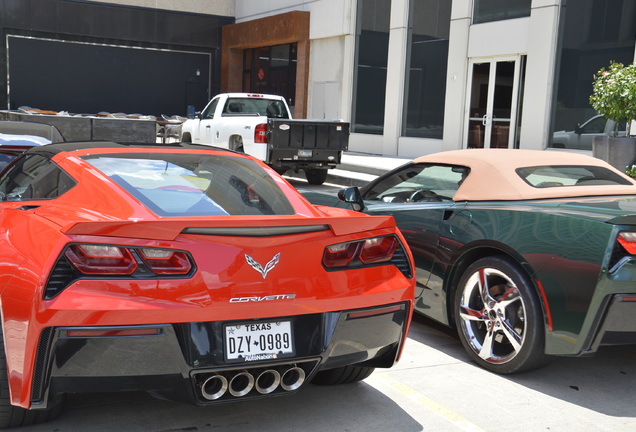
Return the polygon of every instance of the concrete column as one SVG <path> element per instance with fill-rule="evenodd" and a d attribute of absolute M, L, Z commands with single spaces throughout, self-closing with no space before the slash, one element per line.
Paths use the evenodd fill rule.
<path fill-rule="evenodd" d="M 560 8 L 560 0 L 533 0 L 528 32 L 528 41 L 526 75 L 523 112 L 520 137 L 520 148 L 527 149 L 545 149 L 549 140 L 552 99 L 554 88 L 554 80 Z"/>
<path fill-rule="evenodd" d="M 382 146 L 382 154 L 389 155 L 398 155 L 398 141 L 401 134 L 401 130 L 404 99 L 404 88 L 406 57 L 406 50 L 408 39 L 408 15 L 409 9 L 408 0 L 391 0 L 391 12 L 389 42 L 385 107 L 384 130 Z"/>

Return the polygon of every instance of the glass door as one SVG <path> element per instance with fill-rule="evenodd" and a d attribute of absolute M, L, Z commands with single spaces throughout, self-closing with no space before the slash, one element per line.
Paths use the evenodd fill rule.
<path fill-rule="evenodd" d="M 524 57 L 471 60 L 470 65 L 471 71 L 469 89 L 470 89 L 467 121 L 465 129 L 465 148 L 513 148 L 518 147 L 518 131 L 520 123 L 520 91 L 523 87 L 523 79 Z"/>

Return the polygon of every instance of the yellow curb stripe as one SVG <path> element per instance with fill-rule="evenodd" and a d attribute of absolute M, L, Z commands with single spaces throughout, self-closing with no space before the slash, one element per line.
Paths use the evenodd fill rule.
<path fill-rule="evenodd" d="M 376 373 L 365 381 L 370 382 L 372 378 L 379 378 L 387 385 L 402 394 L 422 405 L 445 420 L 459 428 L 460 430 L 468 432 L 486 432 L 486 431 L 468 420 L 456 412 L 427 397 L 410 387 L 392 378 L 388 374 Z"/>

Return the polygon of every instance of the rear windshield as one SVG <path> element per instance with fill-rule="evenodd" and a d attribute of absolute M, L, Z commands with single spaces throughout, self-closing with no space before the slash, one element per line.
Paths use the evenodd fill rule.
<path fill-rule="evenodd" d="M 288 119 L 288 113 L 284 103 L 280 100 L 276 100 L 251 97 L 253 98 L 229 98 L 223 110 L 223 114 L 248 114 L 266 116 L 269 118 L 279 118 Z"/>
<path fill-rule="evenodd" d="M 116 154 L 87 156 L 83 158 L 119 185 L 159 216 L 220 216 L 243 215 L 287 215 L 294 214 L 293 207 L 272 177 L 255 162 L 251 160 L 237 157 L 189 153 L 126 153 Z"/>
<path fill-rule="evenodd" d="M 525 182 L 534 187 L 539 188 L 547 188 L 569 186 L 615 185 L 633 185 L 628 180 L 613 172 L 603 167 L 593 166 L 536 166 L 532 167 L 517 168 L 516 172 Z"/>

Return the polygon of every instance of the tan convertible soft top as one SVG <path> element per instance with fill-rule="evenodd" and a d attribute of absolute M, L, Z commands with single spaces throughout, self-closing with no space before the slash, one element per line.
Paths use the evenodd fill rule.
<path fill-rule="evenodd" d="M 459 201 L 522 200 L 552 198 L 612 195 L 636 195 L 636 182 L 607 163 L 599 159 L 583 154 L 559 151 L 522 150 L 518 149 L 467 149 L 432 154 L 415 159 L 414 163 L 429 163 L 465 166 L 470 168 L 470 173 L 460 186 L 452 199 Z M 608 169 L 629 181 L 631 185 L 613 185 L 565 186 L 542 188 L 534 187 L 527 183 L 516 173 L 516 169 L 525 167 L 550 166 L 596 166 Z"/>

